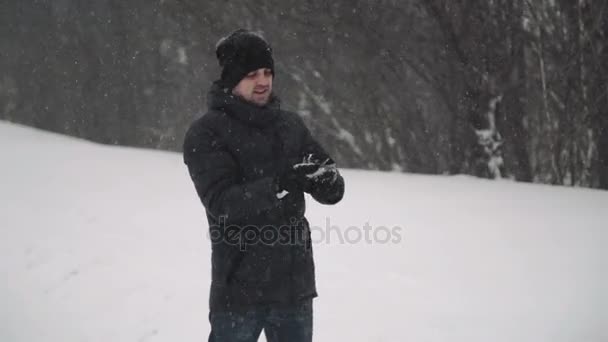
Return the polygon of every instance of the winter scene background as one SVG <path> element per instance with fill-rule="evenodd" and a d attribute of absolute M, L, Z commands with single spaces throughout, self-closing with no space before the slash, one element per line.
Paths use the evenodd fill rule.
<path fill-rule="evenodd" d="M 307 216 L 312 225 L 319 297 L 315 300 L 314 335 L 317 341 L 608 341 L 608 106 L 608 1 L 524 0 L 464 1 L 433 0 L 325 1 L 219 1 L 171 0 L 137 1 L 3 0 L 0 4 L 0 270 L 0 341 L 201 341 L 209 334 L 207 299 L 210 279 L 210 244 L 206 219 L 180 155 L 186 127 L 206 110 L 206 90 L 220 73 L 213 47 L 220 38 L 240 27 L 259 31 L 273 46 L 277 71 L 275 87 L 284 108 L 297 112 L 341 168 L 347 186 L 343 202 L 327 207 L 307 197 Z M 365 226 L 371 226 L 374 242 L 346 235 Z"/>

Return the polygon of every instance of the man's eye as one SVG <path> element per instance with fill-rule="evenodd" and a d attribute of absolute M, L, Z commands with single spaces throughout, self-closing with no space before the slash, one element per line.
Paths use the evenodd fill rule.
<path fill-rule="evenodd" d="M 256 73 L 251 73 L 247 74 L 248 79 L 249 78 L 251 78 L 255 77 Z"/>

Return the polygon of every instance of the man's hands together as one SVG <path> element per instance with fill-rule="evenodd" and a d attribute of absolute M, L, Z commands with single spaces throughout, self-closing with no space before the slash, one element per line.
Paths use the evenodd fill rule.
<path fill-rule="evenodd" d="M 295 163 L 286 163 L 277 177 L 277 183 L 279 191 L 277 197 L 282 198 L 289 192 L 296 192 L 300 191 L 310 193 L 315 187 L 332 184 L 337 178 L 339 173 L 334 161 L 330 158 L 322 160 L 317 158 L 313 155 L 309 154 L 300 161 Z"/>

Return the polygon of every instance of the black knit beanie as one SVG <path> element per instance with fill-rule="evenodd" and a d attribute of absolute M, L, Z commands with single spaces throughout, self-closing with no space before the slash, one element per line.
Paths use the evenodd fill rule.
<path fill-rule="evenodd" d="M 274 63 L 272 55 L 272 49 L 268 42 L 259 34 L 243 29 L 239 29 L 226 37 L 219 40 L 216 46 L 216 53 L 219 63 L 222 68 L 221 79 L 223 86 L 230 89 L 234 88 L 249 72 L 262 68 L 270 68 L 274 76 Z"/>

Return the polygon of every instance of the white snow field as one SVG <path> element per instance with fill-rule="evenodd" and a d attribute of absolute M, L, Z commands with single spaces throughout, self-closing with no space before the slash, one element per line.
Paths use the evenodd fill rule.
<path fill-rule="evenodd" d="M 463 176 L 431 176 L 350 170 L 343 170 L 347 189 L 342 203 L 326 207 L 307 197 L 307 216 L 314 227 L 313 235 L 319 297 L 314 302 L 314 341 L 577 342 L 608 342 L 608 192 L 594 190 L 481 180 Z M 210 241 L 206 238 L 207 221 L 179 153 L 101 145 L 0 121 L 0 342 L 153 341 L 205 341 L 208 336 L 208 288 L 210 280 Z M 354 241 L 366 231 L 376 239 Z"/>

